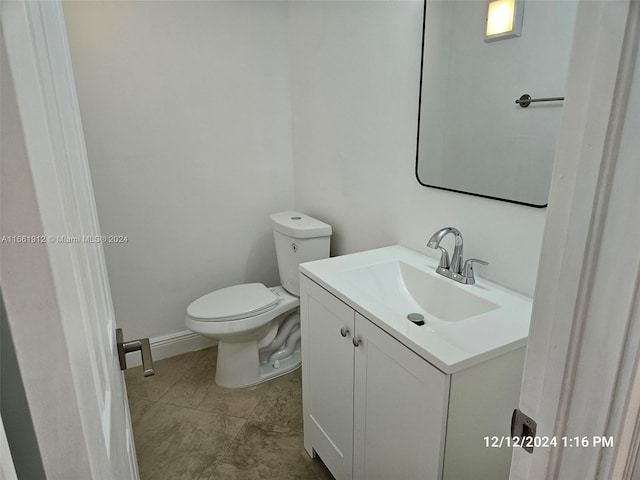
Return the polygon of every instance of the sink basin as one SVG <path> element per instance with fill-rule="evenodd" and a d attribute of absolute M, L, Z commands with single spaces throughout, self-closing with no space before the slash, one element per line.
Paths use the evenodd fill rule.
<path fill-rule="evenodd" d="M 446 373 L 452 373 L 526 345 L 531 311 L 531 299 L 477 276 L 475 285 L 463 285 L 436 273 L 437 260 L 398 245 L 301 264 L 300 272 L 336 296 L 359 313 Z M 416 325 L 407 318 L 412 313 L 424 316 L 424 325 Z"/>
<path fill-rule="evenodd" d="M 417 312 L 423 316 L 426 323 L 435 325 L 444 322 L 461 321 L 497 309 L 499 305 L 473 294 L 469 286 L 461 286 L 440 276 L 435 273 L 418 269 L 402 261 L 391 261 L 348 270 L 343 272 L 344 281 L 350 283 L 354 289 L 373 300 L 382 304 L 384 308 L 391 309 L 401 316 Z"/>

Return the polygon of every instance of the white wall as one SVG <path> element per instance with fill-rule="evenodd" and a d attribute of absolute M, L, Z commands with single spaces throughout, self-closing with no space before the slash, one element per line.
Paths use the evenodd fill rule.
<path fill-rule="evenodd" d="M 293 207 L 293 176 L 290 116 L 290 90 L 287 51 L 286 4 L 275 2 L 63 2 L 91 170 L 102 233 L 128 235 L 128 243 L 104 245 L 117 320 L 127 338 L 154 337 L 184 330 L 185 307 L 201 294 L 236 283 L 257 281 L 272 285 L 279 283 L 268 214 Z"/>
<path fill-rule="evenodd" d="M 268 214 L 295 207 L 334 225 L 333 255 L 398 243 L 433 256 L 425 242 L 436 229 L 446 225 L 458 226 L 464 235 L 466 256 L 483 258 L 492 264 L 477 273 L 529 295 L 533 293 L 545 211 L 421 187 L 414 176 L 422 25 L 422 1 L 385 2 L 64 2 L 64 8 L 102 232 L 128 235 L 129 243 L 104 245 L 117 318 L 127 337 L 159 337 L 184 330 L 184 310 L 191 300 L 211 290 L 246 281 L 260 281 L 270 285 L 279 283 Z"/>
<path fill-rule="evenodd" d="M 543 210 L 422 187 L 414 177 L 422 27 L 422 1 L 386 2 L 295 2 L 290 5 L 289 16 L 292 81 L 296 208 L 329 222 L 335 227 L 331 253 L 340 254 L 397 243 L 433 256 L 435 252 L 425 246 L 432 232 L 444 226 L 456 226 L 464 234 L 466 258 L 475 257 L 490 261 L 490 266 L 477 269 L 478 274 L 531 296 L 534 288 L 545 217 Z"/>

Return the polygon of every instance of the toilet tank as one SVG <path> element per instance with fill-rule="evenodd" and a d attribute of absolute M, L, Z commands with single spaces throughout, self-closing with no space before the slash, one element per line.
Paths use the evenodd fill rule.
<path fill-rule="evenodd" d="M 329 257 L 331 226 L 307 215 L 294 211 L 287 211 L 273 214 L 270 217 L 274 235 L 279 273 L 282 286 L 293 295 L 299 296 L 299 275 L 298 264 Z"/>

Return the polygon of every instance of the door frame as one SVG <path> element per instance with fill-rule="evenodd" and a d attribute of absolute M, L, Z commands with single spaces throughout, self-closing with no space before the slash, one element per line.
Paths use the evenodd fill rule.
<path fill-rule="evenodd" d="M 637 130 L 640 125 L 640 79 L 638 53 L 640 38 L 640 1 L 580 1 L 578 8 L 565 103 L 557 150 L 537 281 L 520 403 L 520 409 L 538 423 L 536 436 L 554 439 L 561 444 L 585 437 L 590 446 L 535 448 L 531 454 L 520 448 L 514 448 L 510 479 L 575 478 L 632 478 L 640 442 L 639 428 L 640 394 L 636 379 L 639 375 L 640 343 L 639 281 L 640 277 L 640 169 L 637 157 L 640 147 Z M 614 438 L 612 448 L 594 448 L 594 437 Z"/>

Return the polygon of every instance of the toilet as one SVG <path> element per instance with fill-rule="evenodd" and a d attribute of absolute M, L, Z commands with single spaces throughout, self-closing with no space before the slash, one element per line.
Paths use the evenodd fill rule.
<path fill-rule="evenodd" d="M 188 306 L 185 324 L 188 329 L 198 334 L 218 340 L 218 352 L 215 382 L 222 387 L 237 388 L 255 385 L 285 374 L 299 367 L 301 363 L 300 343 L 299 288 L 298 264 L 329 257 L 331 226 L 299 212 L 287 211 L 270 215 L 274 236 L 281 286 L 267 287 L 260 283 L 249 283 L 222 288 L 198 298 Z"/>

